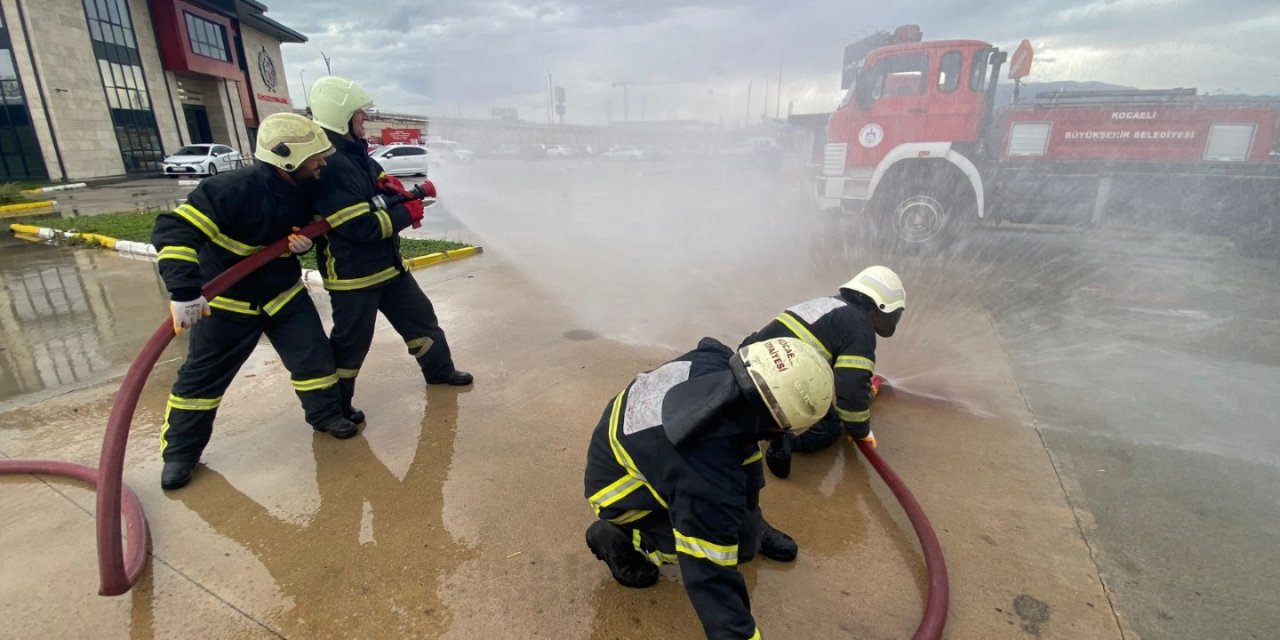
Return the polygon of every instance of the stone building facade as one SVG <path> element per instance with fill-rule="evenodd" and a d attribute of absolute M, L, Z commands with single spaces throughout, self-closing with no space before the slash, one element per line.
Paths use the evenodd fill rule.
<path fill-rule="evenodd" d="M 0 115 L 0 180 L 79 181 L 159 174 L 161 159 L 188 144 L 214 142 L 229 145 L 249 157 L 259 121 L 271 113 L 289 110 L 288 87 L 280 52 L 281 44 L 306 42 L 306 37 L 266 16 L 267 7 L 255 0 L 0 0 L 0 94 L 4 108 Z"/>

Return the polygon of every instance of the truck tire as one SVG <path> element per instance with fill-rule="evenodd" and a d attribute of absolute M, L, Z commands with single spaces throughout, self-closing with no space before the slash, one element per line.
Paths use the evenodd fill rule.
<path fill-rule="evenodd" d="M 907 244 L 922 244 L 937 240 L 946 235 L 951 225 L 951 213 L 943 203 L 930 195 L 916 194 L 899 200 L 890 216 L 893 232 L 900 241 Z"/>
<path fill-rule="evenodd" d="M 876 196 L 879 204 L 875 208 L 877 221 L 881 228 L 881 240 L 892 244 L 894 248 L 904 253 L 917 254 L 941 249 L 950 246 L 959 234 L 960 228 L 971 222 L 973 205 L 964 205 L 957 189 L 936 188 L 897 188 Z"/>

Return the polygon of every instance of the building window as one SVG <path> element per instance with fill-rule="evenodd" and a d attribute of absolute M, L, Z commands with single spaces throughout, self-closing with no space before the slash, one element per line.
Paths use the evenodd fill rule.
<path fill-rule="evenodd" d="M 48 176 L 17 71 L 8 32 L 2 15 L 0 15 L 0 180 L 20 180 L 25 179 L 46 180 Z"/>
<path fill-rule="evenodd" d="M 143 72 L 126 0 L 83 0 L 94 52 L 96 56 L 104 90 L 126 172 L 134 173 L 160 170 L 163 152 L 157 126 Z"/>
<path fill-rule="evenodd" d="M 198 55 L 230 63 L 225 29 L 223 26 L 192 14 L 184 12 L 188 35 L 192 51 Z"/>

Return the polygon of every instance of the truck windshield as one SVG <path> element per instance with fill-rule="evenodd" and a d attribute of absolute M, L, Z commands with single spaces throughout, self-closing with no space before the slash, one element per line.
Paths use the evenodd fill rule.
<path fill-rule="evenodd" d="M 921 53 L 911 53 L 886 57 L 877 62 L 870 75 L 872 96 L 876 100 L 891 96 L 915 96 L 924 94 L 926 87 L 925 79 L 928 68 L 928 55 Z"/>

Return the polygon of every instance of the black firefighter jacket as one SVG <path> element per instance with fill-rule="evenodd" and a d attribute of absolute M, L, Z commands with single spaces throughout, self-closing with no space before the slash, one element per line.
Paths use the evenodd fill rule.
<path fill-rule="evenodd" d="M 332 291 L 348 291 L 378 286 L 405 272 L 400 251 L 399 232 L 411 224 L 410 214 L 402 204 L 384 212 L 371 206 L 371 199 L 378 194 L 377 181 L 382 174 L 381 168 L 368 154 L 368 144 L 363 140 L 350 140 L 331 132 L 327 132 L 336 152 L 328 158 L 319 180 L 312 183 L 309 189 L 316 218 L 326 219 L 333 229 L 317 240 L 317 263 L 326 289 Z"/>
<path fill-rule="evenodd" d="M 738 393 L 703 420 L 695 435 L 675 447 L 664 432 L 663 417 L 700 409 L 699 402 L 708 394 L 671 392 L 686 381 L 728 374 L 732 350 L 712 338 L 703 338 L 696 349 L 648 373 L 641 374 L 609 405 L 590 442 L 584 493 L 595 509 L 627 510 L 622 520 L 635 520 L 650 513 L 668 511 L 682 580 L 709 639 L 758 638 L 744 579 L 737 569 L 739 534 L 750 511 L 757 508 L 764 480 L 758 441 L 767 410 L 762 404 Z M 744 550 L 744 558 L 755 550 Z"/>
<path fill-rule="evenodd" d="M 180 302 L 199 297 L 201 287 L 223 271 L 265 246 L 290 234 L 293 228 L 307 225 L 311 216 L 303 191 L 278 177 L 273 167 L 265 163 L 205 178 L 189 195 L 186 203 L 157 217 L 152 234 L 152 243 L 158 251 L 158 269 L 172 298 Z M 254 315 L 261 311 L 272 313 L 300 291 L 300 263 L 294 255 L 287 251 L 209 302 L 215 308 Z"/>
<path fill-rule="evenodd" d="M 778 337 L 792 337 L 801 339 L 815 348 L 833 365 L 836 391 L 835 411 L 849 434 L 858 439 L 866 437 L 870 430 L 870 385 L 875 363 L 876 335 L 868 310 L 860 300 L 847 298 L 842 296 L 816 298 L 788 308 L 774 320 L 744 341 L 743 345 Z"/>

